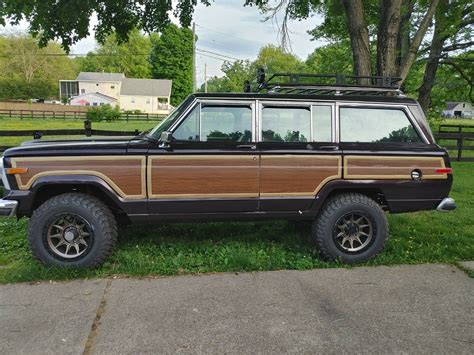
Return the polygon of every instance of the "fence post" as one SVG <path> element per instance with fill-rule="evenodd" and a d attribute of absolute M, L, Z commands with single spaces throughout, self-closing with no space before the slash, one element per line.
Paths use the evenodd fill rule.
<path fill-rule="evenodd" d="M 85 134 L 87 137 L 91 137 L 92 135 L 92 122 L 89 120 L 85 120 L 84 122 L 84 126 Z"/>
<path fill-rule="evenodd" d="M 459 163 L 462 159 L 462 153 L 464 142 L 464 137 L 461 126 L 460 128 L 459 126 L 458 148 L 458 153 L 457 160 Z"/>
<path fill-rule="evenodd" d="M 31 117 L 33 120 L 34 117 L 33 110 L 31 110 Z"/>

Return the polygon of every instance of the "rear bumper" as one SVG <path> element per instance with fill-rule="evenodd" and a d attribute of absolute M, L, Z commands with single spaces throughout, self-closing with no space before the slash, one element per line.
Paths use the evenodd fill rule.
<path fill-rule="evenodd" d="M 0 217 L 10 217 L 14 216 L 18 206 L 18 201 L 0 199 Z"/>
<path fill-rule="evenodd" d="M 440 202 L 436 209 L 438 210 L 436 211 L 447 212 L 451 211 L 455 209 L 456 209 L 456 204 L 454 199 L 447 197 Z"/>

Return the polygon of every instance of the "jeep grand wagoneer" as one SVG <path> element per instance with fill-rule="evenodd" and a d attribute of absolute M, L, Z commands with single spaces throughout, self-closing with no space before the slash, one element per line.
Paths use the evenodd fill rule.
<path fill-rule="evenodd" d="M 0 169 L 5 191 L 4 199 L 0 200 L 0 215 L 30 218 L 28 237 L 33 254 L 44 264 L 99 266 L 112 251 L 117 235 L 117 220 L 135 223 L 159 223 L 175 221 L 212 220 L 284 219 L 313 221 L 312 241 L 324 258 L 352 263 L 366 261 L 381 251 L 388 237 L 388 226 L 385 214 L 435 209 L 446 211 L 455 208 L 454 201 L 448 197 L 452 182 L 452 173 L 447 151 L 436 144 L 422 110 L 415 100 L 404 97 L 392 81 L 381 78 L 370 79 L 372 85 L 348 84 L 350 78 L 337 76 L 335 84 L 313 83 L 321 76 L 278 74 L 266 81 L 260 77 L 259 92 L 199 94 L 191 95 L 152 131 L 130 138 L 33 141 L 5 151 Z"/>

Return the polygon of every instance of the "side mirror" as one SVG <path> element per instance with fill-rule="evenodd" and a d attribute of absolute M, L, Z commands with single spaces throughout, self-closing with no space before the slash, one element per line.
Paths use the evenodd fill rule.
<path fill-rule="evenodd" d="M 161 133 L 160 141 L 163 143 L 165 143 L 169 144 L 172 140 L 172 132 L 166 131 L 165 131 Z"/>

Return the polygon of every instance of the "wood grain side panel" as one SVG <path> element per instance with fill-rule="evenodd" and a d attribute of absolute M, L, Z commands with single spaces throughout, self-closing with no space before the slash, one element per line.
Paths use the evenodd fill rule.
<path fill-rule="evenodd" d="M 260 195 L 263 197 L 279 196 L 283 197 L 288 196 L 315 196 L 325 183 L 342 177 L 341 164 L 341 156 L 294 155 L 275 156 L 261 156 L 260 183 Z"/>
<path fill-rule="evenodd" d="M 252 155 L 244 155 L 240 156 L 184 156 L 150 157 L 148 162 L 149 168 L 149 179 L 148 193 L 151 198 L 183 198 L 246 197 L 251 198 L 258 197 L 258 170 L 259 162 L 257 157 Z"/>
<path fill-rule="evenodd" d="M 145 157 L 140 157 L 109 156 L 105 157 L 59 157 L 25 158 L 16 158 L 12 159 L 13 166 L 23 168 L 28 168 L 27 174 L 16 175 L 19 188 L 25 190 L 30 188 L 37 179 L 43 176 L 74 175 L 91 175 L 99 177 L 108 183 L 117 193 L 121 197 L 127 199 L 137 199 L 146 198 L 146 161 Z"/>
<path fill-rule="evenodd" d="M 418 168 L 422 173 L 422 179 L 447 179 L 447 174 L 437 174 L 434 170 L 445 167 L 444 159 L 440 157 L 422 157 L 366 156 L 348 156 L 344 158 L 344 177 L 347 179 L 411 179 L 411 172 Z"/>

